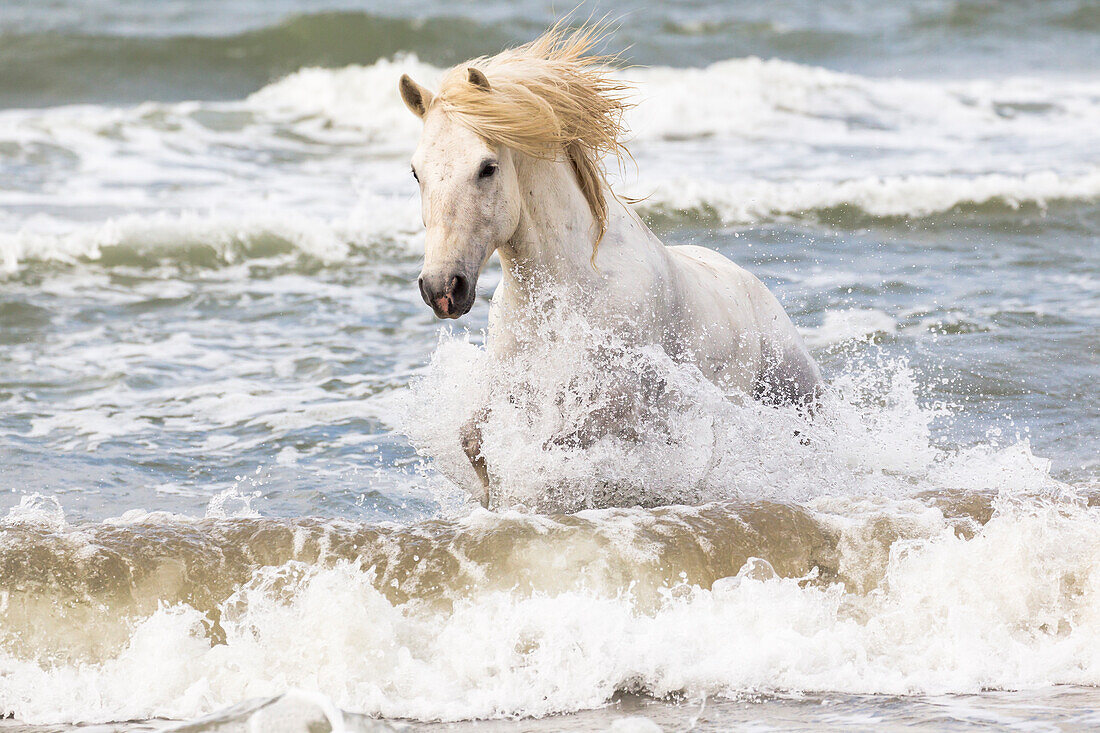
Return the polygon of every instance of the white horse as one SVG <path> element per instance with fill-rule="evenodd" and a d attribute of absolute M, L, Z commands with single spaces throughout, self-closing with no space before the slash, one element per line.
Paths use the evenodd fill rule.
<path fill-rule="evenodd" d="M 568 33 L 555 28 L 530 44 L 458 65 L 446 74 L 436 95 L 403 75 L 398 88 L 406 105 L 423 120 L 423 130 L 412 161 L 413 176 L 419 181 L 426 234 L 425 261 L 418 281 L 422 297 L 439 318 L 459 318 L 471 309 L 480 272 L 493 252 L 498 252 L 504 275 L 491 301 L 487 347 L 492 358 L 504 358 L 525 347 L 521 328 L 565 290 L 584 295 L 566 304 L 597 326 L 626 334 L 632 343 L 661 345 L 675 359 L 692 363 L 721 388 L 764 399 L 810 406 L 823 386 L 820 371 L 778 301 L 760 280 L 718 253 L 698 246 L 664 246 L 632 209 L 612 194 L 600 163 L 603 155 L 626 153 L 620 141 L 627 86 L 610 75 L 605 58 L 587 54 L 600 35 L 591 27 Z M 463 446 L 483 484 L 482 502 L 487 504 L 490 478 L 480 447 L 479 414 L 462 433 Z"/>

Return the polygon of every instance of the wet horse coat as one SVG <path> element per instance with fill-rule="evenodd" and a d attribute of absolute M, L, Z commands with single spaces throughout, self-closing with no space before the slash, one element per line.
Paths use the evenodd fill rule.
<path fill-rule="evenodd" d="M 585 54 L 598 37 L 588 28 L 568 35 L 554 30 L 531 44 L 452 69 L 437 96 L 403 76 L 399 88 L 408 107 L 425 121 L 412 170 L 420 184 L 426 236 L 425 264 L 418 282 L 423 298 L 441 318 L 464 316 L 473 303 L 478 275 L 493 251 L 501 258 L 503 277 L 490 306 L 488 351 L 503 359 L 523 347 L 533 317 L 561 299 L 597 327 L 609 329 L 633 343 L 658 344 L 678 360 L 691 362 L 723 389 L 770 400 L 810 405 L 822 386 L 820 372 L 780 303 L 759 279 L 716 252 L 697 246 L 666 247 L 631 208 L 613 195 L 599 166 L 600 154 L 621 154 L 622 83 L 615 82 L 597 58 Z M 463 444 L 480 477 L 488 501 L 489 471 L 480 453 L 479 416 L 464 429 Z"/>

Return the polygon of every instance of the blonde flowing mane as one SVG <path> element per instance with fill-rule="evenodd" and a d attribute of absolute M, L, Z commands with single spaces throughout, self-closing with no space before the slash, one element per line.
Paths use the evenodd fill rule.
<path fill-rule="evenodd" d="M 490 57 L 481 57 L 449 69 L 433 102 L 490 143 L 503 145 L 540 159 L 568 160 L 599 228 L 593 251 L 593 258 L 608 225 L 608 205 L 603 191 L 606 185 L 610 191 L 602 161 L 604 154 L 620 160 L 629 154 L 621 140 L 624 131 L 623 112 L 631 106 L 627 101 L 631 86 L 613 77 L 607 65 L 614 57 L 588 53 L 604 39 L 607 30 L 600 24 L 587 24 L 571 31 L 559 23 L 538 39 Z"/>

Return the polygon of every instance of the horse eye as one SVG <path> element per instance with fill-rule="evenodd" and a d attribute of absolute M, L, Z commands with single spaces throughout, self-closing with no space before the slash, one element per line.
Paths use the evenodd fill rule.
<path fill-rule="evenodd" d="M 411 170 L 413 178 L 419 183 L 419 179 L 414 167 Z"/>
<path fill-rule="evenodd" d="M 479 178 L 488 178 L 496 173 L 498 167 L 496 163 L 492 162 L 487 162 L 482 167 L 479 173 Z"/>

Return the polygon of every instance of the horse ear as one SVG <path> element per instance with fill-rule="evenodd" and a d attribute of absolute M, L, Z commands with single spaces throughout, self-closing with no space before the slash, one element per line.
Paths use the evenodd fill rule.
<path fill-rule="evenodd" d="M 475 86 L 487 92 L 491 91 L 491 87 L 484 73 L 477 69 L 472 67 L 468 67 L 468 81 Z"/>
<path fill-rule="evenodd" d="M 433 98 L 432 93 L 415 82 L 407 75 L 403 74 L 400 79 L 399 84 L 399 88 L 403 101 L 410 110 L 419 117 L 423 118 L 427 111 Z"/>

